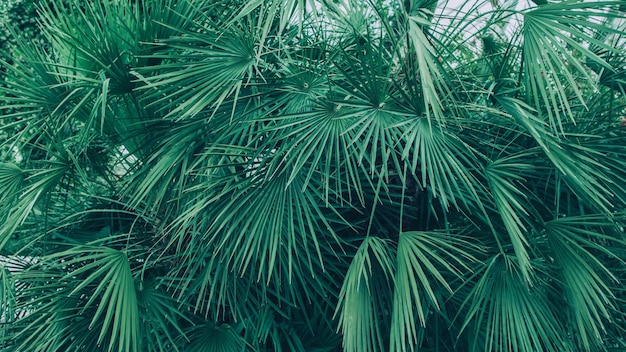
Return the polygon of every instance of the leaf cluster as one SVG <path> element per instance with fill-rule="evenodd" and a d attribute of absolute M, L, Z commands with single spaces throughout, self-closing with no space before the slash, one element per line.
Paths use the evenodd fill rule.
<path fill-rule="evenodd" d="M 622 1 L 563 1 L 536 5 L 475 1 L 459 7 L 448 1 L 363 1 L 53 0 L 38 3 L 38 22 L 47 46 L 36 46 L 27 38 L 14 36 L 19 53 L 0 62 L 5 73 L 0 84 L 1 157 L 0 164 L 0 349 L 8 351 L 417 351 L 596 351 L 624 345 L 624 232 L 626 204 L 626 152 L 624 79 L 625 11 Z"/>

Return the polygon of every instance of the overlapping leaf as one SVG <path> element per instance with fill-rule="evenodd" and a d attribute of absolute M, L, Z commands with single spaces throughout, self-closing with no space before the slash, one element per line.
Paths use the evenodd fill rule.
<path fill-rule="evenodd" d="M 69 292 L 70 296 L 88 294 L 89 298 L 82 309 L 95 308 L 89 327 L 99 326 L 100 330 L 97 340 L 98 345 L 105 339 L 109 341 L 107 351 L 139 351 L 140 342 L 140 323 L 135 282 L 127 253 L 106 247 L 76 247 L 50 256 L 49 259 L 63 259 L 64 265 L 75 268 L 66 275 L 67 280 L 77 276 L 83 279 Z"/>
<path fill-rule="evenodd" d="M 615 298 L 612 287 L 616 283 L 617 279 L 601 258 L 619 258 L 617 254 L 612 251 L 611 244 L 622 244 L 623 240 L 615 223 L 600 214 L 574 217 L 565 217 L 550 221 L 545 224 L 545 229 L 549 241 L 552 254 L 559 271 L 559 276 L 563 283 L 563 290 L 567 298 L 571 319 L 569 325 L 574 335 L 584 349 L 588 351 L 598 348 L 602 345 L 602 336 L 606 333 L 605 326 L 611 319 L 611 310 L 615 309 Z"/>
<path fill-rule="evenodd" d="M 514 155 L 506 158 L 499 159 L 489 164 L 486 169 L 486 177 L 493 195 L 496 208 L 510 237 L 510 241 L 517 257 L 521 272 L 524 278 L 530 283 L 532 268 L 528 251 L 529 244 L 526 232 L 530 230 L 528 226 L 530 214 L 527 210 L 529 202 L 524 191 L 522 173 L 532 170 L 533 166 L 525 162 L 526 155 Z"/>
<path fill-rule="evenodd" d="M 390 338 L 390 350 L 399 351 L 415 351 L 419 343 L 419 331 L 426 325 L 429 312 L 433 309 L 438 310 L 443 302 L 443 296 L 452 294 L 451 281 L 470 271 L 471 265 L 476 259 L 474 255 L 481 250 L 479 246 L 458 235 L 441 232 L 406 232 L 401 234 L 398 242 L 396 272 L 394 281 L 395 285 L 393 297 L 392 318 Z"/>
<path fill-rule="evenodd" d="M 563 122 L 576 119 L 571 107 L 573 99 L 584 105 L 586 102 L 578 83 L 581 79 L 590 82 L 596 81 L 589 69 L 583 66 L 581 57 L 605 68 L 611 72 L 611 66 L 582 43 L 587 43 L 607 51 L 618 53 L 619 49 L 611 46 L 594 38 L 595 32 L 625 34 L 617 27 L 610 27 L 600 24 L 601 19 L 624 16 L 618 11 L 619 1 L 598 1 L 593 3 L 573 1 L 565 1 L 560 3 L 537 7 L 524 14 L 524 70 L 531 100 L 537 108 L 541 107 L 541 114 L 547 114 L 551 131 L 563 133 Z"/>
<path fill-rule="evenodd" d="M 367 237 L 361 244 L 351 263 L 343 283 L 337 306 L 341 312 L 339 322 L 342 329 L 344 342 L 343 350 L 349 352 L 364 351 L 362 352 L 384 350 L 385 330 L 386 326 L 383 313 L 386 309 L 381 306 L 385 296 L 389 295 L 391 288 L 391 282 L 394 270 L 394 264 L 389 241 L 374 237 Z"/>
<path fill-rule="evenodd" d="M 550 303 L 544 287 L 528 287 L 515 259 L 502 254 L 498 254 L 488 260 L 485 266 L 475 273 L 476 280 L 472 280 L 474 286 L 462 305 L 467 307 L 467 316 L 464 320 L 463 329 L 472 327 L 469 333 L 470 351 L 575 351 L 564 337 L 564 331 L 558 318 L 550 308 Z"/>
<path fill-rule="evenodd" d="M 257 38 L 255 32 L 250 29 L 232 28 L 228 35 L 224 35 L 215 28 L 207 25 L 198 31 L 180 29 L 180 36 L 162 40 L 159 45 L 167 45 L 171 50 L 165 54 L 154 53 L 150 57 L 164 62 L 158 65 L 146 67 L 139 71 L 139 80 L 146 84 L 139 89 L 144 93 L 143 98 L 148 105 L 180 119 L 195 115 L 207 108 L 216 109 L 222 105 L 227 98 L 234 97 L 236 103 L 243 87 L 253 79 L 253 68 L 257 62 L 255 48 Z M 184 57 L 185 61 L 176 60 Z"/>

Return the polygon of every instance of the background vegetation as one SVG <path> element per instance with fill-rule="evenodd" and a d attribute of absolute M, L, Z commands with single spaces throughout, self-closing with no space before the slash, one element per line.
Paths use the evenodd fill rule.
<path fill-rule="evenodd" d="M 444 0 L 356 1 L 52 0 L 38 3 L 37 28 L 29 15 L 7 26 L 12 47 L 2 61 L 2 162 L 0 166 L 0 244 L 3 268 L 0 272 L 0 349 L 4 351 L 530 351 L 592 351 L 625 349 L 624 234 L 626 188 L 625 97 L 626 75 L 624 1 L 469 2 L 461 8 Z"/>

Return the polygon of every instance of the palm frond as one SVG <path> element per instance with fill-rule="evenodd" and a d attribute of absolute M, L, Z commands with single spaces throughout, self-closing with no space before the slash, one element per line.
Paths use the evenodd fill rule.
<path fill-rule="evenodd" d="M 572 334 L 585 350 L 589 351 L 597 348 L 602 344 L 602 337 L 606 332 L 605 323 L 612 319 L 611 311 L 615 309 L 615 297 L 611 288 L 617 281 L 616 277 L 600 258 L 604 256 L 622 261 L 618 255 L 611 250 L 613 243 L 618 244 L 623 242 L 619 229 L 615 223 L 602 215 L 589 215 L 574 217 L 565 217 L 547 222 L 544 228 L 548 237 L 551 250 L 559 275 L 559 279 L 563 281 L 563 291 L 566 296 L 570 319 L 568 325 L 572 330 Z"/>
<path fill-rule="evenodd" d="M 447 85 L 445 77 L 440 70 L 440 65 L 438 61 L 438 53 L 431 44 L 423 30 L 422 25 L 429 23 L 423 16 L 410 16 L 408 20 L 408 27 L 407 31 L 412 45 L 412 53 L 415 55 L 414 59 L 410 53 L 407 57 L 408 63 L 416 63 L 417 79 L 421 88 L 421 94 L 423 101 L 424 113 L 429 124 L 441 124 L 445 123 L 443 101 L 442 96 L 449 93 L 450 89 Z M 411 75 L 413 71 L 409 70 L 406 75 Z"/>
<path fill-rule="evenodd" d="M 87 3 L 82 6 L 73 0 L 68 7 L 63 1 L 54 1 L 41 8 L 41 20 L 47 31 L 48 39 L 58 57 L 64 60 L 57 63 L 61 66 L 60 73 L 75 77 L 94 78 L 100 71 L 111 80 L 111 90 L 115 93 L 129 92 L 132 88 L 130 73 L 128 67 L 132 62 L 132 54 L 137 51 L 138 42 L 133 33 L 135 29 L 132 2 L 121 2 L 108 0 L 96 3 Z"/>
<path fill-rule="evenodd" d="M 276 152 L 284 155 L 282 161 L 291 171 L 289 178 L 289 184 L 303 173 L 307 173 L 302 187 L 307 187 L 313 176 L 318 173 L 323 174 L 324 195 L 323 199 L 327 204 L 338 195 L 348 194 L 357 196 L 361 204 L 365 202 L 363 194 L 363 188 L 359 163 L 358 153 L 346 131 L 350 130 L 350 126 L 355 126 L 356 114 L 348 107 L 338 108 L 337 104 L 329 101 L 314 104 L 310 112 L 304 112 L 291 115 L 281 116 L 271 120 L 274 123 L 260 130 L 261 133 L 268 133 L 270 137 L 266 139 L 264 150 L 276 149 Z M 269 121 L 266 117 L 263 121 Z"/>
<path fill-rule="evenodd" d="M 384 301 L 384 297 L 389 294 L 391 287 L 389 280 L 393 278 L 394 266 L 390 242 L 374 237 L 367 237 L 361 244 L 351 263 L 343 283 L 337 306 L 341 311 L 339 321 L 343 334 L 343 350 L 348 352 L 361 351 L 377 351 L 384 350 L 385 340 L 384 329 L 388 327 L 385 323 L 384 310 L 379 304 Z"/>
<path fill-rule="evenodd" d="M 11 323 L 14 321 L 16 314 L 16 303 L 15 280 L 10 271 L 6 263 L 1 264 L 0 269 L 0 320 L 4 323 Z M 4 262 L 9 260 L 2 258 Z M 5 333 L 4 329 L 2 332 Z M 0 346 L 2 346 L 1 342 Z"/>
<path fill-rule="evenodd" d="M 10 163 L 0 163 L 0 186 L 0 203 L 9 202 L 11 198 L 15 197 L 16 194 L 18 194 L 24 180 L 26 176 L 25 172 L 18 166 L 14 164 Z"/>
<path fill-rule="evenodd" d="M 227 27 L 232 26 L 248 16 L 255 13 L 258 19 L 260 30 L 258 55 L 260 56 L 265 50 L 264 46 L 266 41 L 271 35 L 275 35 L 279 38 L 289 25 L 295 22 L 301 27 L 309 12 L 316 12 L 319 4 L 311 0 L 289 0 L 281 2 L 272 2 L 268 3 L 262 0 L 242 1 L 241 5 L 227 21 Z"/>
<path fill-rule="evenodd" d="M 136 288 L 128 253 L 103 246 L 99 247 L 87 247 L 76 247 L 49 256 L 47 260 L 61 260 L 66 267 L 74 269 L 67 273 L 64 279 L 71 279 L 75 277 L 82 277 L 82 281 L 69 292 L 69 296 L 86 294 L 84 290 L 88 287 L 94 291 L 88 292 L 89 300 L 83 305 L 83 310 L 95 308 L 89 327 L 100 326 L 100 331 L 97 337 L 97 344 L 102 343 L 106 337 L 109 341 L 107 351 L 119 350 L 121 351 L 138 350 L 140 345 L 140 324 Z"/>
<path fill-rule="evenodd" d="M 565 333 L 557 317 L 550 307 L 545 288 L 537 285 L 533 287 L 527 286 L 515 258 L 498 254 L 486 261 L 486 265 L 475 273 L 476 279 L 470 293 L 462 304 L 467 310 L 462 329 L 473 327 L 469 332 L 470 350 L 499 351 L 574 351 L 573 346 L 563 337 Z"/>
<path fill-rule="evenodd" d="M 626 101 L 624 97 L 624 1 L 474 1 L 462 3 L 426 0 L 387 1 L 135 0 L 53 0 L 39 3 L 37 21 L 42 40 L 33 45 L 16 25 L 0 25 L 0 46 L 5 49 L 3 33 L 15 37 L 0 61 L 0 296 L 0 349 L 10 351 L 338 351 L 589 351 L 623 345 L 626 334 L 624 280 L 626 184 Z M 0 17 L 14 20 L 25 0 L 0 8 Z"/>
<path fill-rule="evenodd" d="M 515 155 L 499 159 L 492 162 L 486 167 L 485 174 L 495 201 L 495 205 L 505 227 L 510 237 L 510 241 L 514 249 L 521 272 L 524 278 L 530 283 L 532 266 L 530 260 L 530 256 L 527 250 L 529 244 L 526 232 L 530 230 L 526 227 L 529 223 L 528 200 L 524 191 L 522 172 L 532 170 L 533 166 L 524 162 L 524 155 Z"/>
<path fill-rule="evenodd" d="M 610 212 L 614 205 L 612 187 L 622 187 L 614 183 L 606 172 L 611 167 L 605 164 L 604 157 L 599 153 L 581 146 L 576 140 L 570 141 L 562 141 L 548 130 L 547 125 L 531 112 L 528 106 L 511 98 L 503 98 L 498 101 L 503 107 L 515 120 L 536 142 L 552 165 L 559 171 L 561 177 L 574 194 L 586 199 L 588 204 L 599 211 Z"/>
<path fill-rule="evenodd" d="M 255 32 L 248 28 L 232 28 L 227 36 L 223 36 L 219 29 L 206 25 L 198 31 L 180 29 L 179 36 L 161 40 L 158 45 L 166 45 L 175 51 L 169 54 L 154 53 L 151 58 L 163 60 L 161 64 L 142 68 L 138 73 L 138 80 L 146 85 L 138 87 L 149 107 L 154 107 L 164 112 L 169 116 L 176 116 L 180 119 L 192 116 L 207 108 L 218 109 L 228 97 L 234 97 L 233 107 L 235 105 L 243 87 L 249 84 L 254 77 L 253 67 L 257 64 L 255 46 L 258 39 Z M 186 58 L 185 62 L 174 62 L 182 56 Z"/>
<path fill-rule="evenodd" d="M 414 351 L 419 344 L 420 328 L 425 326 L 427 318 L 432 308 L 439 310 L 443 303 L 442 298 L 445 294 L 450 295 L 453 291 L 451 284 L 454 278 L 460 278 L 465 273 L 471 271 L 471 263 L 477 260 L 474 254 L 481 248 L 466 239 L 455 234 L 440 232 L 406 232 L 401 234 L 398 242 L 396 272 L 394 281 L 395 285 L 394 290 L 390 342 L 390 350 L 399 351 Z"/>
<path fill-rule="evenodd" d="M 38 170 L 34 170 L 24 179 L 25 187 L 12 201 L 4 204 L 0 208 L 0 214 L 5 224 L 0 229 L 0 248 L 4 247 L 14 233 L 23 225 L 27 218 L 34 210 L 37 205 L 48 193 L 54 189 L 64 176 L 69 168 L 67 164 L 60 160 L 56 162 L 50 162 L 48 168 L 43 168 Z"/>
<path fill-rule="evenodd" d="M 183 326 L 192 324 L 188 317 L 177 308 L 177 304 L 172 297 L 168 295 L 151 282 L 141 282 L 139 288 L 136 292 L 141 322 L 144 327 L 144 334 L 149 334 L 144 341 L 145 348 L 151 351 L 180 351 L 179 346 L 182 340 L 187 339 Z"/>
<path fill-rule="evenodd" d="M 567 1 L 538 7 L 524 13 L 524 67 L 526 84 L 535 106 L 542 107 L 539 114 L 548 116 L 549 125 L 552 131 L 563 133 L 563 122 L 567 120 L 575 121 L 575 116 L 572 110 L 572 98 L 583 104 L 587 104 L 577 82 L 584 79 L 591 83 L 597 81 L 590 70 L 581 64 L 581 60 L 573 55 L 578 55 L 610 71 L 613 67 L 580 42 L 589 43 L 610 52 L 618 52 L 620 50 L 594 38 L 595 31 L 624 34 L 623 30 L 602 25 L 603 19 L 623 16 L 618 9 L 619 3 L 614 1 L 581 2 L 573 1 Z"/>
<path fill-rule="evenodd" d="M 422 187 L 428 186 L 434 197 L 438 198 L 446 212 L 451 205 L 458 209 L 461 205 L 468 208 L 473 206 L 482 207 L 479 197 L 481 187 L 473 174 L 478 168 L 478 163 L 479 158 L 474 151 L 455 135 L 449 132 L 444 128 L 432 125 L 424 118 L 415 117 L 397 125 L 404 130 L 402 158 L 410 163 L 411 170 L 418 179 Z"/>
<path fill-rule="evenodd" d="M 233 179 L 230 175 L 215 178 L 200 186 L 207 191 L 202 197 L 192 200 L 193 204 L 187 212 L 174 221 L 172 228 L 176 239 L 184 238 L 185 232 L 196 225 L 196 214 L 206 213 L 208 221 L 200 224 L 204 232 L 200 235 L 215 247 L 215 254 L 220 255 L 228 266 L 240 273 L 250 270 L 258 273 L 258 280 L 269 282 L 274 275 L 281 272 L 289 277 L 293 275 L 293 268 L 291 264 L 279 271 L 275 266 L 284 254 L 291 259 L 296 249 L 301 252 L 309 263 L 309 268 L 313 274 L 313 262 L 323 263 L 321 246 L 326 242 L 341 243 L 332 229 L 330 214 L 335 214 L 337 221 L 341 221 L 339 214 L 331 207 L 323 208 L 315 201 L 323 198 L 313 183 L 306 188 L 303 187 L 304 175 L 289 182 L 289 173 L 271 164 L 282 162 L 278 156 L 272 155 L 250 169 L 243 168 L 238 172 L 240 180 Z M 245 248 L 244 252 L 235 251 L 234 248 Z"/>
<path fill-rule="evenodd" d="M 190 338 L 190 342 L 184 351 L 187 352 L 229 352 L 244 351 L 245 341 L 235 332 L 231 326 L 224 324 L 217 326 L 211 323 L 205 323 L 205 324 L 197 326 L 187 332 Z"/>

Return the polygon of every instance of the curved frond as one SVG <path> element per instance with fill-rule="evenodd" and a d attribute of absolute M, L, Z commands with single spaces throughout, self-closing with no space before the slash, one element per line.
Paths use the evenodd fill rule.
<path fill-rule="evenodd" d="M 611 250 L 612 244 L 624 243 L 620 231 L 614 222 L 602 216 L 590 215 L 575 217 L 565 217 L 547 222 L 544 227 L 550 244 L 550 248 L 557 268 L 569 309 L 569 326 L 572 330 L 572 334 L 581 345 L 588 351 L 598 348 L 602 345 L 602 338 L 606 333 L 605 324 L 613 319 L 611 311 L 615 309 L 615 297 L 611 287 L 618 281 L 615 275 L 606 265 L 601 257 L 615 258 L 623 263 L 623 259 Z"/>
<path fill-rule="evenodd" d="M 476 280 L 470 294 L 466 298 L 463 305 L 467 310 L 467 314 L 464 320 L 463 329 L 471 327 L 470 331 L 466 332 L 469 336 L 471 351 L 574 351 L 573 346 L 564 338 L 565 333 L 557 317 L 551 309 L 545 286 L 528 287 L 515 259 L 502 254 L 498 254 L 488 260 L 485 266 L 475 273 Z"/>
<path fill-rule="evenodd" d="M 11 202 L 4 202 L 0 206 L 0 217 L 4 224 L 0 229 L 0 248 L 4 247 L 11 237 L 24 223 L 34 210 L 36 206 L 50 191 L 54 189 L 69 169 L 68 165 L 62 162 L 50 162 L 50 167 L 32 171 L 24 180 L 25 186 L 17 196 Z"/>
<path fill-rule="evenodd" d="M 524 14 L 524 64 L 525 80 L 535 106 L 540 107 L 540 116 L 547 114 L 551 131 L 563 133 L 563 123 L 568 120 L 575 122 L 572 104 L 573 98 L 585 106 L 586 102 L 578 83 L 581 79 L 590 82 L 598 82 L 592 71 L 583 65 L 581 58 L 611 71 L 612 67 L 602 58 L 594 53 L 586 43 L 610 52 L 617 52 L 621 50 L 596 39 L 596 33 L 616 33 L 624 36 L 624 30 L 603 25 L 602 21 L 607 18 L 623 17 L 619 2 L 613 1 L 580 2 L 576 1 L 565 1 L 534 8 Z"/>
<path fill-rule="evenodd" d="M 394 266 L 390 242 L 376 237 L 367 237 L 361 244 L 351 263 L 345 278 L 340 292 L 337 312 L 341 311 L 339 322 L 343 335 L 343 350 L 347 352 L 363 351 L 364 352 L 384 350 L 385 342 L 385 328 L 388 328 L 384 314 L 385 308 L 380 305 L 385 303 L 385 298 L 391 291 L 391 285 L 389 281 L 393 278 Z"/>
<path fill-rule="evenodd" d="M 77 247 L 49 256 L 48 260 L 57 259 L 63 259 L 64 266 L 76 268 L 68 272 L 64 279 L 71 279 L 75 277 L 83 277 L 80 283 L 74 287 L 67 295 L 71 296 L 84 294 L 83 289 L 89 286 L 93 291 L 89 293 L 89 300 L 83 305 L 83 311 L 90 308 L 97 307 L 88 327 L 100 326 L 100 331 L 97 340 L 98 345 L 106 338 L 110 338 L 107 350 L 130 351 L 138 351 L 140 342 L 138 305 L 135 282 L 127 253 L 106 247 Z"/>
<path fill-rule="evenodd" d="M 187 333 L 189 335 L 190 341 L 189 345 L 185 348 L 184 352 L 232 352 L 243 351 L 245 344 L 243 340 L 233 329 L 230 325 L 224 324 L 217 326 L 211 323 L 207 323 L 205 324 L 196 326 Z"/>
<path fill-rule="evenodd" d="M 623 187 L 613 182 L 610 176 L 610 165 L 606 164 L 607 160 L 602 154 L 592 149 L 586 148 L 577 141 L 561 140 L 548 130 L 547 125 L 529 111 L 528 106 L 511 98 L 503 98 L 498 100 L 506 112 L 510 114 L 515 120 L 535 141 L 551 164 L 559 171 L 560 175 L 570 189 L 578 196 L 585 199 L 593 209 L 610 213 L 615 203 L 614 197 L 616 192 L 623 195 Z"/>
<path fill-rule="evenodd" d="M 452 281 L 461 277 L 465 273 L 471 271 L 471 264 L 477 260 L 473 255 L 481 249 L 466 238 L 453 234 L 442 232 L 405 232 L 400 234 L 397 251 L 397 268 L 395 273 L 390 343 L 390 350 L 397 351 L 415 351 L 419 342 L 419 330 L 425 326 L 427 318 L 432 308 L 439 310 L 443 302 L 443 296 L 452 294 Z"/>
<path fill-rule="evenodd" d="M 520 155 L 495 160 L 486 167 L 485 172 L 491 192 L 492 192 L 497 210 L 510 237 L 510 241 L 514 250 L 523 276 L 529 283 L 531 282 L 532 266 L 528 251 L 529 243 L 526 234 L 529 229 L 527 228 L 529 213 L 527 210 L 528 206 L 528 200 L 524 191 L 522 173 L 526 171 L 532 170 L 533 166 L 524 162 L 524 159 L 519 160 Z"/>

